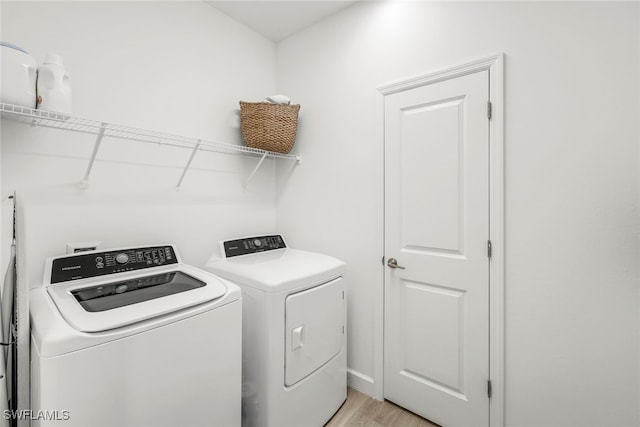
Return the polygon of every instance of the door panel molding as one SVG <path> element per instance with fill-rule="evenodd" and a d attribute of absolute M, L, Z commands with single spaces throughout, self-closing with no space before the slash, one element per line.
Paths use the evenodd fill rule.
<path fill-rule="evenodd" d="M 490 320 L 489 359 L 492 392 L 490 402 L 490 427 L 504 427 L 504 368 L 505 360 L 504 337 L 505 322 L 504 305 L 505 273 L 504 208 L 504 67 L 505 56 L 502 52 L 423 75 L 381 85 L 376 88 L 380 93 L 380 111 L 384 116 L 384 97 L 391 94 L 487 70 L 489 75 L 489 97 L 491 112 L 489 128 L 489 154 L 490 174 L 489 197 L 490 215 L 489 234 L 492 248 L 489 268 L 490 278 L 489 284 L 490 290 L 489 305 Z M 374 398 L 384 400 L 384 316 L 376 316 L 374 327 Z M 382 286 L 375 295 L 374 311 L 382 313 L 384 309 L 384 280 Z M 382 249 L 384 255 L 384 245 Z"/>

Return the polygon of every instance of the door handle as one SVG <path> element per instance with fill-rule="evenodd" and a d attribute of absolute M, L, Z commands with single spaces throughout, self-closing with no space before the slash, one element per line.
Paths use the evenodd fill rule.
<path fill-rule="evenodd" d="M 403 266 L 398 265 L 397 260 L 394 258 L 390 258 L 389 260 L 388 258 L 387 266 L 394 269 L 405 269 L 405 267 Z"/>
<path fill-rule="evenodd" d="M 295 351 L 303 347 L 304 347 L 304 325 L 292 329 L 292 346 L 291 351 Z"/>

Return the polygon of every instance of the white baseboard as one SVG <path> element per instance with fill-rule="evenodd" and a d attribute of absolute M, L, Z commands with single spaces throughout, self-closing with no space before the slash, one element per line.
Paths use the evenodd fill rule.
<path fill-rule="evenodd" d="M 356 390 L 369 396 L 374 396 L 374 380 L 370 377 L 363 374 L 359 372 L 348 368 L 347 371 L 347 382 L 348 386 Z"/>

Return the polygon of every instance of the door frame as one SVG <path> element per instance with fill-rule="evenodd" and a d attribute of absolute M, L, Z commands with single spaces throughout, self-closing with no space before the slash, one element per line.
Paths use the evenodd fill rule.
<path fill-rule="evenodd" d="M 379 85 L 377 89 L 381 95 L 380 100 L 380 109 L 384 117 L 384 100 L 386 95 L 431 84 L 478 72 L 489 71 L 489 99 L 491 103 L 491 113 L 489 139 L 489 165 L 490 169 L 489 202 L 490 213 L 489 234 L 492 245 L 492 254 L 490 262 L 489 301 L 489 365 L 492 388 L 492 396 L 490 400 L 490 427 L 504 427 L 504 412 L 505 390 L 504 377 L 505 355 L 504 342 L 505 320 L 505 308 L 504 291 L 505 287 L 504 188 L 504 64 L 505 56 L 503 52 L 472 61 L 419 76 L 387 84 Z M 384 400 L 384 266 L 382 286 L 376 294 L 374 302 L 374 312 L 383 314 L 375 317 L 374 326 L 374 372 L 373 397 L 379 400 Z M 381 134 L 384 135 L 384 119 Z M 382 251 L 384 256 L 384 237 Z"/>

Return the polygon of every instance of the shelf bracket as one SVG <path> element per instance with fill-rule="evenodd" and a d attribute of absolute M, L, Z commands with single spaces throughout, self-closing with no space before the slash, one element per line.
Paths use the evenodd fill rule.
<path fill-rule="evenodd" d="M 203 141 L 199 140 L 198 140 L 192 151 L 189 159 L 184 169 L 176 187 L 176 190 L 179 191 L 184 178 L 187 172 L 190 167 L 193 160 Z"/>
<path fill-rule="evenodd" d="M 87 189 L 89 182 L 89 178 L 98 152 L 106 129 L 107 124 L 103 122 L 97 135 L 96 141 L 95 142 L 93 151 L 84 177 L 80 184 L 82 189 Z"/>
<path fill-rule="evenodd" d="M 251 173 L 245 181 L 243 187 L 245 190 L 251 180 L 254 176 L 260 167 L 267 156 L 268 152 L 265 151 L 261 157 L 259 161 Z"/>

